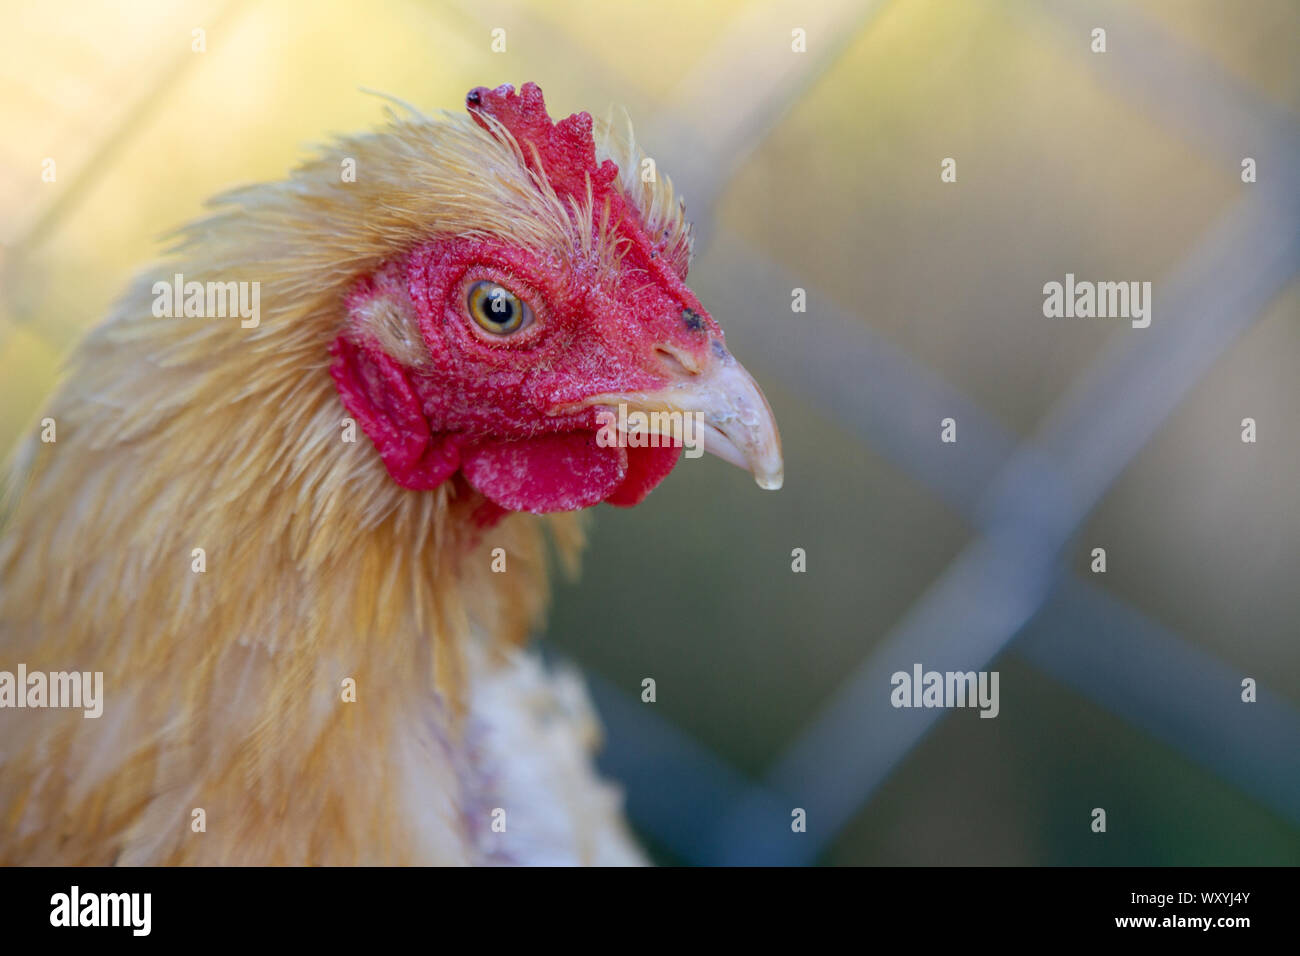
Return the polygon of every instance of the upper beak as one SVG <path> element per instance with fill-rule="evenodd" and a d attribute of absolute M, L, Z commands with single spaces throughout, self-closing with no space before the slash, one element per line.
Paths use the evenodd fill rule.
<path fill-rule="evenodd" d="M 709 365 L 698 371 L 688 370 L 684 363 L 672 362 L 680 370 L 669 385 L 654 391 L 602 394 L 586 399 L 581 405 L 626 406 L 628 412 L 680 412 L 684 415 L 699 412 L 704 425 L 703 449 L 752 473 L 757 484 L 763 489 L 776 490 L 783 485 L 783 461 L 779 433 L 772 411 L 760 389 L 748 371 L 719 345 L 712 353 Z M 649 431 L 658 431 L 654 425 L 656 418 L 651 418 Z"/>

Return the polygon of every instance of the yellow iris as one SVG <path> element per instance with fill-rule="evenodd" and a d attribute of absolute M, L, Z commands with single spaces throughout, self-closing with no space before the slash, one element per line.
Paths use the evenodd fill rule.
<path fill-rule="evenodd" d="M 480 327 L 491 334 L 506 335 L 519 330 L 531 322 L 533 313 L 525 302 L 504 286 L 490 281 L 478 281 L 471 286 L 468 296 L 468 308 L 471 316 Z"/>

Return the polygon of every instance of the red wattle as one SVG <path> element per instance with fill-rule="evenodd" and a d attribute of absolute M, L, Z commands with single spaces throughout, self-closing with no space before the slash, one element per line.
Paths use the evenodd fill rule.
<path fill-rule="evenodd" d="M 461 457 L 462 472 L 471 485 L 487 498 L 508 510 L 541 513 L 575 510 L 593 505 L 607 498 L 623 481 L 628 472 L 628 450 L 616 447 L 602 447 L 597 444 L 595 432 L 583 431 L 548 435 L 516 441 L 486 441 L 464 448 Z"/>
<path fill-rule="evenodd" d="M 681 446 L 637 447 L 627 449 L 628 466 L 626 476 L 620 485 L 604 500 L 610 504 L 625 507 L 630 507 L 640 503 L 658 483 L 664 479 L 678 462 L 682 450 Z"/>

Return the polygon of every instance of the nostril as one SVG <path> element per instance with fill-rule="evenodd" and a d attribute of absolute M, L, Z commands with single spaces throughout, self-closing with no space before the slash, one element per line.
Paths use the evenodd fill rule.
<path fill-rule="evenodd" d="M 701 371 L 700 365 L 693 356 L 687 352 L 668 345 L 657 345 L 654 350 L 662 362 L 674 375 L 683 376 L 698 375 Z"/>
<path fill-rule="evenodd" d="M 682 319 L 687 328 L 693 331 L 701 331 L 704 327 L 704 319 L 700 314 L 689 308 L 685 308 L 682 312 Z"/>

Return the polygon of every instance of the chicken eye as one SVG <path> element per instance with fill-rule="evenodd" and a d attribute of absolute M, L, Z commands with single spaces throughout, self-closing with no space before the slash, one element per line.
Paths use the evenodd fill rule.
<path fill-rule="evenodd" d="M 480 327 L 491 334 L 508 335 L 526 326 L 533 320 L 532 311 L 526 303 L 504 286 L 490 281 L 478 281 L 471 286 L 468 295 L 468 308 L 471 316 Z"/>

